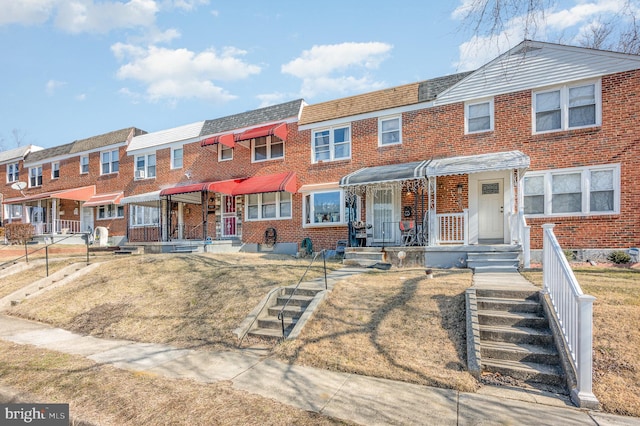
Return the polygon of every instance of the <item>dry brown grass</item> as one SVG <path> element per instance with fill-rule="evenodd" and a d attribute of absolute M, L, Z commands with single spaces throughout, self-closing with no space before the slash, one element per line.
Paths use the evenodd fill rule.
<path fill-rule="evenodd" d="M 466 349 L 464 292 L 471 284 L 472 274 L 465 270 L 436 271 L 434 279 L 427 279 L 424 269 L 405 269 L 359 275 L 337 284 L 332 292 L 318 309 L 297 340 L 288 341 L 276 348 L 279 357 L 292 362 L 327 369 L 473 392 L 479 384 L 466 370 Z"/>
<path fill-rule="evenodd" d="M 634 416 L 640 416 L 640 357 L 638 353 L 640 349 L 640 271 L 616 268 L 591 268 L 574 268 L 576 277 L 585 293 L 595 296 L 593 319 L 594 376 L 593 391 L 601 403 L 603 410 L 612 413 Z M 542 272 L 526 272 L 525 277 L 538 285 L 542 285 Z"/>
<path fill-rule="evenodd" d="M 99 365 L 80 357 L 0 341 L 0 384 L 29 395 L 27 402 L 58 403 L 70 403 L 70 415 L 75 419 L 105 426 L 114 425 L 257 425 L 330 425 L 346 423 L 290 407 L 270 399 L 233 389 L 229 382 L 203 384 L 188 380 L 169 380 L 146 373 L 130 372 L 103 365 Z"/>
<path fill-rule="evenodd" d="M 38 263 L 38 264 L 22 272 L 4 276 L 0 280 L 0 298 L 8 295 L 30 284 L 47 276 L 46 269 L 46 265 Z M 62 260 L 53 260 L 49 262 L 49 276 L 61 269 L 73 263 L 77 262 L 78 260 L 64 259 Z"/>
<path fill-rule="evenodd" d="M 232 332 L 244 318 L 273 287 L 297 283 L 310 260 L 297 260 L 287 256 L 261 256 L 256 254 L 190 255 L 167 254 L 126 257 L 103 263 L 96 272 L 77 279 L 74 283 L 51 291 L 36 299 L 29 300 L 11 309 L 10 314 L 37 320 L 70 330 L 100 337 L 126 339 L 145 342 L 161 343 L 190 348 L 221 349 L 237 346 L 237 338 Z M 307 276 L 311 278 L 322 273 L 321 262 L 315 264 Z M 337 262 L 328 262 L 327 266 L 334 269 L 340 266 Z"/>

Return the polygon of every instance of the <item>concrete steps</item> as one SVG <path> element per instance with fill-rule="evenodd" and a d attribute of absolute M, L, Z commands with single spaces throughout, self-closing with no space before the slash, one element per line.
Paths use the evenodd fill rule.
<path fill-rule="evenodd" d="M 344 253 L 343 264 L 346 265 L 353 266 L 370 267 L 378 263 L 382 263 L 386 261 L 384 252 L 381 247 L 346 247 Z"/>
<path fill-rule="evenodd" d="M 520 251 L 484 251 L 482 252 L 469 252 L 467 255 L 467 266 L 476 273 L 503 272 L 518 272 Z"/>

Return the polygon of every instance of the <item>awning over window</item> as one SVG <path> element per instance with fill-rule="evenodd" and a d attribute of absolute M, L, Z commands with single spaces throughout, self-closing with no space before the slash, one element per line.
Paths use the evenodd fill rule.
<path fill-rule="evenodd" d="M 172 187 L 164 189 L 160 191 L 160 196 L 167 196 L 172 195 L 189 193 L 196 192 L 202 192 L 206 184 L 204 183 L 195 183 L 197 184 L 192 184 Z"/>
<path fill-rule="evenodd" d="M 235 136 L 232 132 L 227 134 L 219 135 L 207 138 L 201 141 L 201 147 L 213 145 L 220 143 L 230 148 L 235 148 Z"/>
<path fill-rule="evenodd" d="M 360 185 L 365 184 L 389 182 L 402 181 L 421 178 L 425 177 L 422 169 L 428 161 L 419 161 L 413 162 L 389 165 L 363 168 L 343 177 L 340 181 L 340 186 Z"/>
<path fill-rule="evenodd" d="M 151 192 L 125 197 L 120 200 L 120 204 L 142 204 L 142 205 L 146 204 L 160 201 L 160 190 Z"/>
<path fill-rule="evenodd" d="M 244 181 L 244 179 L 234 179 L 232 180 L 228 180 L 206 183 L 205 189 L 210 192 L 214 192 L 221 193 L 228 195 L 233 195 L 235 189 L 240 183 Z"/>
<path fill-rule="evenodd" d="M 234 190 L 238 184 L 245 179 L 233 179 L 229 180 L 199 183 L 177 186 L 169 188 L 166 188 L 160 191 L 160 197 L 166 196 L 184 194 L 196 192 L 204 192 L 202 191 L 225 193 L 223 194 L 232 195 Z"/>
<path fill-rule="evenodd" d="M 119 203 L 123 196 L 123 192 L 117 192 L 119 193 L 102 194 L 98 194 L 93 196 L 87 201 L 83 205 L 83 207 L 93 207 L 112 204 L 119 204 Z"/>
<path fill-rule="evenodd" d="M 282 140 L 286 140 L 288 131 L 287 130 L 287 125 L 284 121 L 280 123 L 272 124 L 252 129 L 247 130 L 243 132 L 236 136 L 236 141 L 240 141 L 247 140 L 260 137 L 273 135 L 277 136 Z"/>
<path fill-rule="evenodd" d="M 24 197 L 20 197 L 8 198 L 4 200 L 3 204 L 17 204 L 25 202 L 46 199 L 62 199 L 78 201 L 88 201 L 95 193 L 95 185 L 82 187 L 64 190 L 45 192 L 37 194 L 28 195 Z"/>
<path fill-rule="evenodd" d="M 297 178 L 295 172 L 286 172 L 284 173 L 251 177 L 237 184 L 237 185 L 233 190 L 233 195 L 244 195 L 260 193 L 276 192 L 280 192 L 284 191 L 294 193 L 297 189 Z"/>

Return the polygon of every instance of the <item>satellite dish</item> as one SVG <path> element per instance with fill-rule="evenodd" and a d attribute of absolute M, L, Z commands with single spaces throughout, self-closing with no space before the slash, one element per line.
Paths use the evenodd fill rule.
<path fill-rule="evenodd" d="M 20 182 L 16 182 L 11 185 L 11 188 L 15 190 L 21 191 L 27 187 L 27 184 L 28 183 L 19 181 Z"/>

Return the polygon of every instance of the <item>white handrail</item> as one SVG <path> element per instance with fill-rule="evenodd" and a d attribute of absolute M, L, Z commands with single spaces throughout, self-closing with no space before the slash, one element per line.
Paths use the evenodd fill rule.
<path fill-rule="evenodd" d="M 437 243 L 451 243 L 468 244 L 468 213 L 466 210 L 460 213 L 445 213 L 436 215 L 438 233 L 437 234 Z"/>
<path fill-rule="evenodd" d="M 595 297 L 583 294 L 582 290 L 557 240 L 553 231 L 554 224 L 543 224 L 544 237 L 543 242 L 543 291 L 549 294 L 553 308 L 557 316 L 562 334 L 576 372 L 577 388 L 572 391 L 572 397 L 577 404 L 582 407 L 591 407 L 598 406 L 598 400 L 592 392 L 592 369 L 593 365 L 592 344 L 592 323 L 593 303 Z"/>

